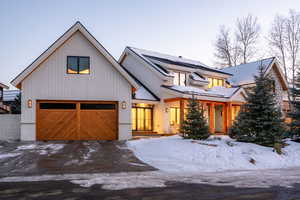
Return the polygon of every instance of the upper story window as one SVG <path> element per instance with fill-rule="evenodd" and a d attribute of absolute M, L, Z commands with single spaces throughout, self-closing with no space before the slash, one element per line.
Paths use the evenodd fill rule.
<path fill-rule="evenodd" d="M 208 88 L 211 88 L 215 86 L 221 86 L 225 87 L 225 83 L 223 79 L 213 78 L 208 78 L 209 84 L 208 83 Z"/>
<path fill-rule="evenodd" d="M 90 57 L 76 56 L 67 56 L 67 73 L 70 74 L 89 74 L 90 72 Z"/>
<path fill-rule="evenodd" d="M 173 83 L 175 85 L 182 86 L 186 86 L 186 73 L 182 72 L 174 72 L 174 76 Z"/>

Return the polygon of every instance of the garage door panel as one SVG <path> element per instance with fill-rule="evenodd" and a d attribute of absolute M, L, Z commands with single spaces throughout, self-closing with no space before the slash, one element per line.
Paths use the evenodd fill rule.
<path fill-rule="evenodd" d="M 81 120 L 80 121 L 80 132 L 83 133 L 79 136 L 88 140 L 116 140 L 117 138 L 116 117 L 116 111 L 114 110 L 81 110 L 80 115 Z"/>
<path fill-rule="evenodd" d="M 67 101 L 51 102 L 38 101 L 37 106 L 37 139 L 40 140 L 117 140 L 118 129 L 117 126 L 118 125 L 117 104 L 116 102 L 79 102 L 81 101 L 71 102 Z"/>
<path fill-rule="evenodd" d="M 60 111 L 48 110 L 41 110 L 43 111 L 39 113 L 38 134 L 38 140 L 65 140 L 63 139 L 68 138 L 71 140 L 76 140 L 77 138 L 77 131 L 76 127 L 77 119 L 76 114 L 77 116 L 76 110 L 74 111 L 66 111 L 58 110 Z"/>

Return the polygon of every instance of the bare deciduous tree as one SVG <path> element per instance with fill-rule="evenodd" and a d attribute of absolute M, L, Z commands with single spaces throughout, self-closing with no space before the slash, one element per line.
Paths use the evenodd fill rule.
<path fill-rule="evenodd" d="M 257 17 L 251 16 L 253 15 L 248 15 L 247 17 L 240 19 L 237 20 L 237 29 L 235 33 L 236 37 L 236 40 L 240 49 L 240 51 L 242 58 L 242 63 L 247 63 L 255 54 L 257 49 L 255 48 L 258 42 L 258 41 L 260 34 L 260 27 L 257 21 Z"/>
<path fill-rule="evenodd" d="M 214 54 L 218 61 L 216 63 L 222 67 L 229 66 L 234 66 L 243 63 L 247 63 L 252 58 L 256 55 L 257 51 L 256 50 L 256 46 L 258 42 L 258 39 L 260 35 L 260 27 L 257 21 L 257 18 L 252 16 L 253 15 L 248 15 L 247 17 L 237 20 L 235 34 L 231 36 L 229 29 L 224 26 L 221 27 L 215 43 L 215 54 Z"/>
<path fill-rule="evenodd" d="M 236 59 L 234 59 L 234 48 L 232 45 L 232 41 L 230 35 L 229 28 L 228 30 L 225 26 L 221 26 L 219 34 L 215 43 L 215 54 L 214 52 L 215 57 L 219 60 L 218 63 L 221 67 L 236 65 Z"/>
<path fill-rule="evenodd" d="M 298 60 L 300 44 L 300 14 L 293 10 L 290 10 L 288 18 L 286 20 L 286 34 L 287 51 L 289 55 L 292 74 L 292 86 L 294 89 L 295 85 L 295 79 L 296 71 L 298 67 Z"/>
<path fill-rule="evenodd" d="M 286 80 L 288 80 L 288 72 L 286 64 L 286 43 L 285 38 L 286 28 L 285 30 L 286 19 L 283 17 L 277 15 L 274 19 L 270 32 L 269 31 L 268 41 L 271 48 L 272 54 L 279 58 L 284 70 Z"/>
<path fill-rule="evenodd" d="M 283 68 L 286 80 L 291 80 L 290 82 L 293 89 L 295 86 L 295 78 L 296 72 L 299 68 L 300 40 L 300 14 L 291 9 L 288 16 L 276 16 L 273 21 L 272 26 L 267 39 L 271 48 L 272 54 L 277 56 L 279 59 Z M 291 97 L 288 91 L 288 97 L 290 103 L 291 101 Z"/>

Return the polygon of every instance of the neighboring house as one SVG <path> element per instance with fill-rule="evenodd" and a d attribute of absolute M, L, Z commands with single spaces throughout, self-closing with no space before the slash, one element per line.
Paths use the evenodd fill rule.
<path fill-rule="evenodd" d="M 9 113 L 10 111 L 10 107 L 6 105 L 3 103 L 4 99 L 4 94 L 5 90 L 3 89 L 8 89 L 10 88 L 6 85 L 2 83 L 0 83 L 0 114 L 2 114 Z"/>
<path fill-rule="evenodd" d="M 10 83 L 22 91 L 21 134 L 21 140 L 122 140 L 131 138 L 131 108 L 132 102 L 131 97 L 133 88 L 139 89 L 139 85 L 119 64 L 107 51 L 87 30 L 80 22 L 77 22 Z"/>
<path fill-rule="evenodd" d="M 20 90 L 4 90 L 3 93 L 3 104 L 4 104 L 9 106 L 15 102 L 15 100 L 20 93 Z"/>
<path fill-rule="evenodd" d="M 127 47 L 124 51 L 119 60 L 120 64 L 131 74 L 141 82 L 142 86 L 138 90 L 134 91 L 132 110 L 132 129 L 134 134 L 138 135 L 146 133 L 178 133 L 180 126 L 184 118 L 187 106 L 187 100 L 194 94 L 200 102 L 208 121 L 211 132 L 215 134 L 226 134 L 239 112 L 241 104 L 245 103 L 246 90 L 254 86 L 254 82 L 253 75 L 257 74 L 260 61 L 221 70 L 217 70 L 197 61 L 136 48 Z M 274 79 L 274 87 L 279 105 L 281 105 L 283 93 L 287 91 L 287 85 L 281 70 L 274 57 L 262 61 L 265 66 L 265 74 L 271 74 Z"/>

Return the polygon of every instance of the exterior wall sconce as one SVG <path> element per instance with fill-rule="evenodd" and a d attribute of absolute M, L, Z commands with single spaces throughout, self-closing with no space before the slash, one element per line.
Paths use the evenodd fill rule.
<path fill-rule="evenodd" d="M 121 107 L 122 109 L 126 109 L 127 107 L 127 103 L 124 101 L 121 102 Z"/>
<path fill-rule="evenodd" d="M 167 106 L 165 109 L 166 114 L 167 113 L 169 112 L 169 108 Z"/>
<path fill-rule="evenodd" d="M 28 108 L 32 108 L 32 100 L 30 98 L 27 102 L 27 106 Z"/>

